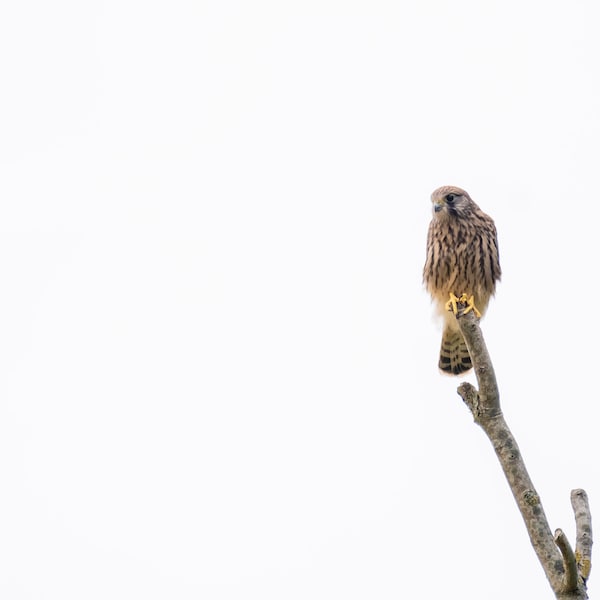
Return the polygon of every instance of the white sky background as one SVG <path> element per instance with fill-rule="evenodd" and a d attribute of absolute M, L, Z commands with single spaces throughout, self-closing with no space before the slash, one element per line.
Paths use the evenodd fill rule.
<path fill-rule="evenodd" d="M 491 447 L 455 392 L 459 380 L 440 375 L 436 366 L 441 333 L 421 283 L 430 192 L 441 184 L 462 185 L 497 222 L 504 278 L 483 325 L 501 388 L 502 401 L 553 529 L 561 526 L 575 542 L 569 492 L 577 486 L 587 489 L 595 518 L 600 516 L 596 279 L 598 263 L 600 92 L 598 10 L 594 2 L 363 1 L 64 2 L 7 2 L 0 17 L 1 82 L 0 113 L 0 593 L 10 599 L 347 599 L 552 597 Z M 590 595 L 600 574 L 591 570 Z"/>

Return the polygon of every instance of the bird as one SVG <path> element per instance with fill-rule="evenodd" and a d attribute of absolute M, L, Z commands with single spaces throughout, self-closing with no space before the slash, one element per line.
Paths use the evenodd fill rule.
<path fill-rule="evenodd" d="M 456 319 L 459 303 L 467 304 L 464 313 L 473 310 L 478 318 L 486 312 L 490 298 L 494 295 L 497 283 L 501 277 L 496 226 L 492 218 L 482 211 L 465 190 L 455 186 L 442 186 L 433 191 L 431 198 L 433 215 L 428 229 L 426 259 L 423 271 L 423 282 L 444 322 L 438 367 L 442 372 L 453 375 L 460 375 L 472 369 L 472 360 Z"/>

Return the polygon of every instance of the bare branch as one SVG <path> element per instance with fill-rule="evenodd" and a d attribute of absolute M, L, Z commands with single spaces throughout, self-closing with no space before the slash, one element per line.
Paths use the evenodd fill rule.
<path fill-rule="evenodd" d="M 527 471 L 518 446 L 502 414 L 494 370 L 476 316 L 471 312 L 457 314 L 458 323 L 470 353 L 479 387 L 478 391 L 469 383 L 459 385 L 458 392 L 470 410 L 476 423 L 481 426 L 492 443 L 526 526 L 533 547 L 557 598 L 580 600 L 587 599 L 584 571 L 589 574 L 591 551 L 591 521 L 586 496 L 572 494 L 578 529 L 577 546 L 574 554 L 564 534 L 558 529 L 556 539 L 552 534 L 540 500 Z"/>
<path fill-rule="evenodd" d="M 577 590 L 578 582 L 578 570 L 575 555 L 567 538 L 563 531 L 560 529 L 556 529 L 554 540 L 560 550 L 562 555 L 566 571 L 563 592 L 572 592 Z"/>
<path fill-rule="evenodd" d="M 575 514 L 576 526 L 576 542 L 575 555 L 579 572 L 585 582 L 588 579 L 591 568 L 591 552 L 593 541 L 591 521 L 591 513 L 586 492 L 582 489 L 576 489 L 571 492 L 571 503 Z"/>
<path fill-rule="evenodd" d="M 473 312 L 464 315 L 460 315 L 458 322 L 472 359 L 474 369 L 479 386 L 479 392 L 480 400 L 479 404 L 480 418 L 489 418 L 501 413 L 498 389 L 494 369 L 477 320 Z"/>

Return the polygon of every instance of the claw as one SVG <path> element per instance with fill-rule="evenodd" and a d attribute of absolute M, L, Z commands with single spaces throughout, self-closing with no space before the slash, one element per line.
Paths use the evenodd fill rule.
<path fill-rule="evenodd" d="M 473 310 L 476 316 L 479 318 L 481 317 L 481 313 L 480 312 L 477 308 L 474 303 L 474 297 L 472 294 L 468 300 L 466 294 L 461 295 L 461 302 L 466 302 L 467 306 L 466 310 L 465 308 L 463 315 Z"/>
<path fill-rule="evenodd" d="M 452 311 L 456 315 L 458 315 L 458 303 L 467 305 L 462 314 L 466 314 L 472 310 L 474 311 L 475 315 L 479 318 L 481 317 L 481 313 L 477 308 L 474 303 L 474 297 L 472 294 L 469 298 L 465 292 L 459 298 L 452 293 L 449 294 L 450 298 L 445 306 L 446 310 Z"/>
<path fill-rule="evenodd" d="M 450 298 L 448 302 L 447 302 L 445 306 L 446 310 L 451 311 L 456 315 L 458 314 L 458 308 L 457 303 L 461 301 L 461 299 L 460 299 L 451 292 L 450 292 L 449 296 Z"/>

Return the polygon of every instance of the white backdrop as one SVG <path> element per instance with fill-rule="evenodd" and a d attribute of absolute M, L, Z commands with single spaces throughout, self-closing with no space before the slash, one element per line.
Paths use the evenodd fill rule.
<path fill-rule="evenodd" d="M 359 599 L 552 597 L 490 445 L 454 391 L 459 381 L 436 371 L 441 332 L 421 283 L 430 192 L 442 183 L 462 186 L 497 222 L 504 278 L 483 325 L 501 388 L 502 403 L 552 525 L 575 535 L 568 493 L 576 486 L 587 489 L 595 516 L 600 514 L 596 297 L 600 96 L 598 10 L 594 1 L 520 2 L 250 1 L 29 1 L 4 4 L 0 21 L 0 462 L 0 592 L 5 599 Z"/>

